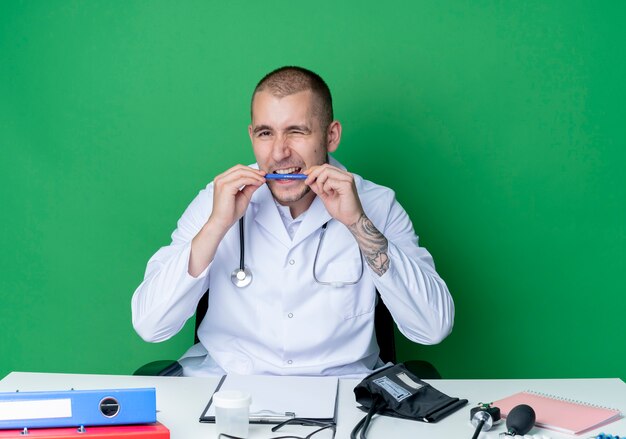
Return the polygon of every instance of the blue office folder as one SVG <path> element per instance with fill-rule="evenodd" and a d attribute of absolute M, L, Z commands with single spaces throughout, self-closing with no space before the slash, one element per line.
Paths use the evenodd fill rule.
<path fill-rule="evenodd" d="M 0 429 L 9 429 L 96 426 L 152 423 L 156 422 L 156 392 L 154 388 L 133 388 L 127 389 L 81 390 L 32 392 L 20 392 L 0 393 Z"/>

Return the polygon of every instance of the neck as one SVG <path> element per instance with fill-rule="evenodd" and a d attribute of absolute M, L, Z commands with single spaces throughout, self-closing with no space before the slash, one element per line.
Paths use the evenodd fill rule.
<path fill-rule="evenodd" d="M 316 196 L 316 195 L 313 191 L 309 191 L 305 196 L 298 200 L 294 202 L 286 203 L 278 203 L 284 206 L 289 206 L 291 216 L 295 219 L 307 210 L 311 205 Z"/>

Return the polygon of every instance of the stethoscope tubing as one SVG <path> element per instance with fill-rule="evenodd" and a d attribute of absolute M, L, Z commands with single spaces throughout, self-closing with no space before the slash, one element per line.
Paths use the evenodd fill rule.
<path fill-rule="evenodd" d="M 231 274 L 231 280 L 236 287 L 243 288 L 249 285 L 252 281 L 252 273 L 245 265 L 245 247 L 244 216 L 239 221 L 240 255 L 239 267 L 234 270 Z M 322 225 L 313 264 L 312 273 L 314 281 L 319 285 L 332 286 L 338 288 L 357 284 L 362 278 L 364 270 L 363 256 L 359 247 L 361 267 L 359 275 L 355 281 L 323 281 L 319 279 L 316 274 L 316 269 L 317 263 L 322 246 L 329 221 Z"/>
<path fill-rule="evenodd" d="M 244 229 L 244 217 L 242 216 L 239 221 L 240 249 L 240 260 L 239 267 L 234 270 L 231 274 L 231 281 L 236 287 L 243 288 L 249 285 L 252 281 L 252 274 L 250 270 L 245 266 L 245 249 L 244 240 L 245 236 Z"/>

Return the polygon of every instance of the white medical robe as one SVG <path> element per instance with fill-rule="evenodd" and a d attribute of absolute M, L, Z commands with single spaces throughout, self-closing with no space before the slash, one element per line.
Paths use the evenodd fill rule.
<path fill-rule="evenodd" d="M 239 266 L 240 244 L 238 223 L 234 224 L 221 242 L 210 266 L 196 278 L 188 274 L 188 264 L 192 240 L 208 219 L 212 208 L 213 183 L 201 191 L 185 211 L 172 235 L 172 244 L 162 248 L 149 260 L 144 279 L 133 295 L 132 304 L 133 326 L 145 341 L 158 342 L 174 336 L 194 313 L 200 297 L 209 288 L 209 308 L 198 332 L 201 343 L 192 348 L 186 357 L 203 356 L 184 373 L 192 375 L 234 373 L 247 374 L 312 375 L 357 375 L 369 372 L 378 362 L 378 348 L 374 332 L 374 311 L 377 288 L 402 333 L 416 343 L 431 344 L 440 342 L 453 329 L 454 305 L 446 285 L 435 270 L 431 255 L 419 245 L 409 217 L 396 200 L 393 191 L 355 175 L 357 189 L 366 215 L 388 240 L 389 269 L 380 278 L 365 262 L 363 276 L 356 285 L 340 287 L 324 286 L 315 282 L 312 271 L 322 225 L 329 222 L 315 272 L 320 281 L 355 281 L 358 277 L 361 266 L 360 255 L 355 239 L 344 225 L 332 219 L 319 198 L 315 198 L 292 240 L 289 236 L 268 187 L 264 185 L 255 192 L 245 215 L 245 264 L 253 274 L 253 282 L 245 288 L 237 288 L 231 281 L 231 273 Z M 340 166 L 333 158 L 331 163 Z"/>

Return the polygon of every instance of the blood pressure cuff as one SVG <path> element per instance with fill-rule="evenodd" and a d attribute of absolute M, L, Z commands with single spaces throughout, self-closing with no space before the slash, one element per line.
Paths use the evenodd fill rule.
<path fill-rule="evenodd" d="M 448 396 L 420 379 L 406 368 L 403 364 L 397 364 L 375 372 L 363 379 L 354 389 L 357 403 L 361 404 L 361 409 L 369 412 L 373 411 L 378 414 L 395 417 L 431 423 L 435 423 L 461 408 L 469 401 Z"/>

